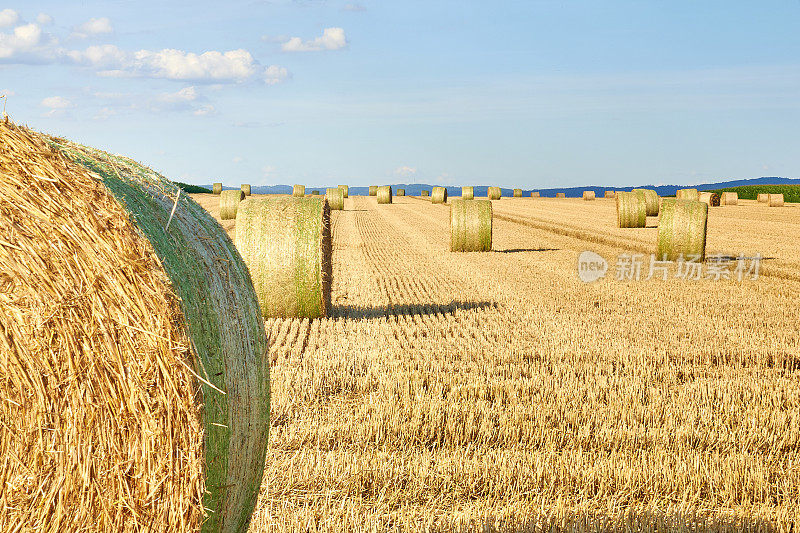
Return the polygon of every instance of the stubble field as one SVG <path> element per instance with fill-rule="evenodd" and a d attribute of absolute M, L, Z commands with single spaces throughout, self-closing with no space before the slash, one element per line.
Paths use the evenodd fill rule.
<path fill-rule="evenodd" d="M 393 205 L 377 205 L 374 196 L 345 199 L 345 211 L 333 212 L 333 313 L 323 320 L 267 320 L 271 357 L 272 416 L 265 476 L 251 531 L 452 530 L 517 531 L 552 527 L 579 530 L 747 529 L 788 531 L 800 524 L 800 337 L 796 325 L 800 309 L 800 208 L 768 208 L 753 201 L 709 210 L 707 253 L 763 255 L 758 280 L 646 280 L 622 282 L 614 279 L 614 264 L 619 253 L 652 253 L 656 238 L 656 217 L 643 229 L 616 229 L 613 200 L 504 199 L 494 202 L 493 253 L 449 253 L 449 209 L 414 197 L 395 197 Z M 596 251 L 612 266 L 605 279 L 587 285 L 577 278 L 577 256 L 582 250 Z M 218 196 L 191 195 L 218 218 Z M 233 237 L 233 221 L 222 222 Z"/>

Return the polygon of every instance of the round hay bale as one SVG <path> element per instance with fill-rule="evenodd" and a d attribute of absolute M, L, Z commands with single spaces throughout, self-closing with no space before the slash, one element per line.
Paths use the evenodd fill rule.
<path fill-rule="evenodd" d="M 594 200 L 596 199 L 595 191 L 589 190 L 587 191 L 583 191 L 583 200 L 587 201 Z"/>
<path fill-rule="evenodd" d="M 487 192 L 487 198 L 490 200 L 499 200 L 501 197 L 501 189 L 498 187 L 488 187 Z"/>
<path fill-rule="evenodd" d="M 220 218 L 223 220 L 230 220 L 235 219 L 238 206 L 241 200 L 245 200 L 245 193 L 240 190 L 226 190 L 221 192 L 220 197 Z"/>
<path fill-rule="evenodd" d="M 620 191 L 616 193 L 616 209 L 617 213 L 618 227 L 623 228 L 642 228 L 646 226 L 646 202 L 643 195 L 632 192 L 624 192 Z"/>
<path fill-rule="evenodd" d="M 397 189 L 395 194 L 397 195 L 395 196 L 405 196 L 405 189 Z"/>
<path fill-rule="evenodd" d="M 305 186 L 303 185 L 294 185 L 293 188 L 292 196 L 295 197 L 304 197 L 305 195 Z"/>
<path fill-rule="evenodd" d="M 784 206 L 784 195 L 781 193 L 776 194 L 770 193 L 768 199 L 768 207 L 780 207 Z"/>
<path fill-rule="evenodd" d="M 711 207 L 716 207 L 720 205 L 720 198 L 719 194 L 712 192 L 699 192 L 699 201 L 703 202 L 707 204 Z"/>
<path fill-rule="evenodd" d="M 422 190 L 421 192 L 421 196 L 424 197 L 428 197 L 430 194 L 430 192 L 426 190 Z"/>
<path fill-rule="evenodd" d="M 311 195 L 312 196 L 319 196 L 320 194 L 319 190 L 312 190 Z"/>
<path fill-rule="evenodd" d="M 656 255 L 657 260 L 675 261 L 682 255 L 686 261 L 694 257 L 698 257 L 698 261 L 704 261 L 707 223 L 708 204 L 703 202 L 679 199 L 663 199 L 659 221 Z"/>
<path fill-rule="evenodd" d="M 448 198 L 447 191 L 445 187 L 433 187 L 431 193 L 431 203 L 436 204 L 446 203 Z"/>
<path fill-rule="evenodd" d="M 330 210 L 344 210 L 344 194 L 342 190 L 338 188 L 327 188 L 325 197 L 329 205 Z"/>
<path fill-rule="evenodd" d="M 347 185 L 338 185 L 338 189 L 339 187 L 343 192 L 343 196 L 344 198 L 348 198 L 349 196 L 349 186 Z"/>
<path fill-rule="evenodd" d="M 604 198 L 610 199 L 608 198 L 615 198 L 615 191 L 611 190 L 606 190 L 604 193 Z"/>
<path fill-rule="evenodd" d="M 490 200 L 466 200 L 460 199 L 450 201 L 450 210 L 451 232 L 450 247 L 451 251 L 460 251 L 464 252 L 477 251 L 492 251 L 492 205 Z"/>
<path fill-rule="evenodd" d="M 697 189 L 687 188 L 689 189 L 681 189 L 677 190 L 676 195 L 676 199 L 682 199 L 686 200 L 699 201 L 699 193 Z"/>
<path fill-rule="evenodd" d="M 468 200 L 470 200 L 474 199 L 474 187 L 472 186 L 465 186 L 463 187 L 462 188 L 461 195 L 461 199 Z"/>
<path fill-rule="evenodd" d="M 250 196 L 251 194 L 251 185 L 249 184 L 242 184 L 241 186 L 241 190 L 246 196 Z"/>
<path fill-rule="evenodd" d="M 377 204 L 392 204 L 392 190 L 391 186 L 379 186 L 376 194 L 377 198 Z"/>
<path fill-rule="evenodd" d="M 378 186 L 369 186 L 369 196 L 377 196 L 377 194 Z"/>
<path fill-rule="evenodd" d="M 729 192 L 725 191 L 727 192 L 722 192 L 720 199 L 720 206 L 731 205 L 738 205 L 738 192 Z"/>
<path fill-rule="evenodd" d="M 536 191 L 532 192 L 531 193 L 531 197 L 534 198 L 539 198 L 540 196 L 540 192 Z"/>
<path fill-rule="evenodd" d="M 330 215 L 330 207 L 324 198 L 299 198 L 277 197 L 261 200 L 246 200 L 240 204 L 236 219 L 236 246 L 249 270 L 260 305 L 263 316 L 271 318 L 318 318 L 326 315 L 331 306 L 332 254 Z"/>
<path fill-rule="evenodd" d="M 757 201 L 760 203 L 768 203 L 769 198 L 769 194 L 767 193 L 759 193 L 757 196 Z"/>
<path fill-rule="evenodd" d="M 522 189 L 514 189 L 513 192 L 513 197 L 517 198 L 521 198 L 523 193 Z"/>
<path fill-rule="evenodd" d="M 565 193 L 561 192 L 557 193 L 556 194 L 556 198 L 566 198 Z"/>
<path fill-rule="evenodd" d="M 0 294 L 0 313 L 3 378 L 0 382 L 0 419 L 5 427 L 0 452 L 4 458 L 0 522 L 7 531 L 34 530 L 69 532 L 140 531 L 200 531 L 227 532 L 246 531 L 257 499 L 264 469 L 269 423 L 269 372 L 264 324 L 246 265 L 220 225 L 202 208 L 161 175 L 133 161 L 9 124 L 0 124 L 0 195 L 7 200 L 0 203 Z"/>
<path fill-rule="evenodd" d="M 222 183 L 213 183 L 212 190 L 213 194 L 218 195 L 222 192 Z"/>
<path fill-rule="evenodd" d="M 659 197 L 656 191 L 651 189 L 638 188 L 631 191 L 641 196 L 645 202 L 646 208 L 646 216 L 657 216 L 659 213 Z"/>

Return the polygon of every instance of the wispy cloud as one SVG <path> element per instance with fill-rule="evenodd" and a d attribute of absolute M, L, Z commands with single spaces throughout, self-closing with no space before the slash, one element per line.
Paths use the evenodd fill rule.
<path fill-rule="evenodd" d="M 113 27 L 109 18 L 103 17 L 98 18 L 92 18 L 80 25 L 75 27 L 73 31 L 72 36 L 76 38 L 86 38 L 94 36 L 105 35 L 113 33 Z"/>
<path fill-rule="evenodd" d="M 358 3 L 347 3 L 342 9 L 343 11 L 356 12 L 363 12 L 367 10 L 364 6 Z"/>
<path fill-rule="evenodd" d="M 332 50 L 338 50 L 347 46 L 347 40 L 343 28 L 337 27 L 323 29 L 323 35 L 312 40 L 303 41 L 300 37 L 293 37 L 282 45 L 282 50 L 288 52 L 302 52 Z"/>
<path fill-rule="evenodd" d="M 409 178 L 414 177 L 417 173 L 417 169 L 409 166 L 401 166 L 394 170 L 394 175 L 403 178 Z"/>
<path fill-rule="evenodd" d="M 63 114 L 70 108 L 75 107 L 74 103 L 67 98 L 60 96 L 51 96 L 43 99 L 40 103 L 40 105 L 48 110 L 45 114 L 45 116 L 55 116 Z"/>
<path fill-rule="evenodd" d="M 49 15 L 44 13 L 39 13 L 36 18 L 36 22 L 40 25 L 43 26 L 49 25 L 53 23 L 53 17 Z"/>

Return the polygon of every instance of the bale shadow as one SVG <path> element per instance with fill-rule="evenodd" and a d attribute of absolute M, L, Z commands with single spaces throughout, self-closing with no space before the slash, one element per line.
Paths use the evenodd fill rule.
<path fill-rule="evenodd" d="M 532 252 L 538 252 L 557 251 L 562 250 L 555 248 L 512 248 L 514 249 L 494 250 L 494 252 L 501 253 L 511 253 Z"/>
<path fill-rule="evenodd" d="M 484 301 L 476 302 L 453 301 L 447 304 L 391 304 L 384 306 L 376 306 L 372 307 L 366 306 L 334 305 L 331 310 L 331 316 L 347 318 L 355 320 L 362 320 L 394 316 L 409 316 L 418 315 L 423 316 L 441 314 L 454 314 L 457 310 L 496 309 L 499 305 L 495 302 Z"/>

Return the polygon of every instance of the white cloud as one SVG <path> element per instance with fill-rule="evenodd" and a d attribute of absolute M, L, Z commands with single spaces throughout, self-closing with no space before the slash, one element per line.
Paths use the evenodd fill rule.
<path fill-rule="evenodd" d="M 95 120 L 105 120 L 114 116 L 118 114 L 118 111 L 113 108 L 109 107 L 104 107 L 92 117 Z"/>
<path fill-rule="evenodd" d="M 363 5 L 356 3 L 347 3 L 343 8 L 344 11 L 357 12 L 363 12 L 367 10 Z"/>
<path fill-rule="evenodd" d="M 406 166 L 401 166 L 394 171 L 394 174 L 400 177 L 404 178 L 408 178 L 412 177 L 417 174 L 417 169 L 412 167 Z"/>
<path fill-rule="evenodd" d="M 198 108 L 193 111 L 193 115 L 198 116 L 205 116 L 215 114 L 216 111 L 213 105 L 207 104 Z"/>
<path fill-rule="evenodd" d="M 37 23 L 43 26 L 52 24 L 53 22 L 53 17 L 44 13 L 41 13 L 37 15 L 36 20 Z"/>
<path fill-rule="evenodd" d="M 98 18 L 91 18 L 86 22 L 74 28 L 72 36 L 78 38 L 85 38 L 93 36 L 109 34 L 113 33 L 113 27 L 109 18 L 103 17 Z"/>
<path fill-rule="evenodd" d="M 322 36 L 309 41 L 304 41 L 298 37 L 293 37 L 282 45 L 282 50 L 289 52 L 321 51 L 324 50 L 337 50 L 345 47 L 347 42 L 344 30 L 338 27 L 325 28 Z"/>
<path fill-rule="evenodd" d="M 0 13 L 0 27 L 9 27 L 15 25 L 19 20 L 19 14 L 15 11 L 11 9 L 3 9 Z"/>
<path fill-rule="evenodd" d="M 72 102 L 68 99 L 60 96 L 51 96 L 43 99 L 40 104 L 41 106 L 52 109 L 65 109 L 73 106 Z"/>
<path fill-rule="evenodd" d="M 15 27 L 12 34 L 0 33 L 0 59 L 6 59 L 35 52 L 42 42 L 42 32 L 40 27 L 36 24 L 32 23 Z"/>
<path fill-rule="evenodd" d="M 282 82 L 291 76 L 288 71 L 285 67 L 280 67 L 275 65 L 271 65 L 265 69 L 264 74 L 264 80 L 266 84 L 270 85 L 274 85 Z"/>

